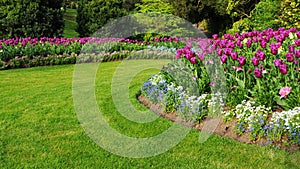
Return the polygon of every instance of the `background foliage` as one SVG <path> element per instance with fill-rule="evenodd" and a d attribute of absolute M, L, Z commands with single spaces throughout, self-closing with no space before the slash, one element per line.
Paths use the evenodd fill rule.
<path fill-rule="evenodd" d="M 39 0 L 34 1 L 26 0 L 0 0 L 0 38 L 19 37 L 41 37 L 46 36 L 48 37 L 61 36 L 63 32 L 64 27 L 63 12 L 62 8 L 63 0 L 53 0 L 49 1 Z"/>

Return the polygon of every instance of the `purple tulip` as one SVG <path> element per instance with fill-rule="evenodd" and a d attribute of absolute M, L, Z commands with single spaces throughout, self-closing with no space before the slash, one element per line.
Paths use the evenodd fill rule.
<path fill-rule="evenodd" d="M 255 37 L 253 37 L 253 40 L 256 44 L 258 41 L 259 40 Z"/>
<path fill-rule="evenodd" d="M 278 67 L 283 64 L 283 60 L 279 59 L 275 59 L 277 60 L 274 60 L 274 64 L 277 68 Z"/>
<path fill-rule="evenodd" d="M 232 48 L 226 48 L 225 47 L 224 52 L 226 55 L 230 55 L 232 52 Z"/>
<path fill-rule="evenodd" d="M 258 50 L 255 55 L 260 61 L 263 61 L 266 57 L 265 53 L 263 51 L 259 50 Z"/>
<path fill-rule="evenodd" d="M 235 32 L 234 34 L 236 38 L 240 37 L 240 36 L 238 32 Z"/>
<path fill-rule="evenodd" d="M 274 44 L 270 44 L 271 53 L 274 55 L 276 55 L 278 53 L 278 49 L 280 46 L 277 42 L 277 44 L 272 43 Z"/>
<path fill-rule="evenodd" d="M 196 58 L 195 57 L 191 57 L 193 58 L 190 58 L 190 62 L 193 64 L 197 63 L 196 62 Z"/>
<path fill-rule="evenodd" d="M 179 59 L 181 57 L 181 53 L 180 50 L 177 50 L 175 57 L 177 59 Z"/>
<path fill-rule="evenodd" d="M 211 36 L 214 38 L 212 39 L 217 40 L 218 39 L 218 35 L 216 34 L 215 34 Z"/>
<path fill-rule="evenodd" d="M 252 40 L 250 39 L 248 40 L 247 40 L 246 44 L 248 48 L 250 48 L 252 44 Z"/>
<path fill-rule="evenodd" d="M 238 53 L 237 52 L 233 52 L 229 55 L 231 55 L 232 60 L 237 60 L 238 58 Z"/>
<path fill-rule="evenodd" d="M 240 48 L 242 49 L 243 47 L 243 45 L 240 40 L 237 40 L 236 45 Z"/>
<path fill-rule="evenodd" d="M 290 45 L 288 48 L 288 52 L 290 53 L 294 53 L 295 49 L 295 46 L 294 45 Z"/>
<path fill-rule="evenodd" d="M 240 63 L 240 67 L 241 66 L 245 65 L 246 61 L 246 58 L 243 56 L 242 56 L 238 58 L 238 62 Z"/>
<path fill-rule="evenodd" d="M 258 69 L 260 68 L 256 68 L 255 67 L 254 72 L 255 77 L 260 78 L 262 78 L 262 75 L 260 70 Z"/>
<path fill-rule="evenodd" d="M 297 64 L 300 62 L 298 60 L 294 60 L 294 64 L 298 65 Z"/>
<path fill-rule="evenodd" d="M 296 28 L 291 28 L 290 27 L 289 32 L 292 32 L 294 33 L 298 30 Z"/>
<path fill-rule="evenodd" d="M 251 60 L 254 66 L 257 66 L 259 63 L 259 59 L 257 57 L 253 57 Z"/>
<path fill-rule="evenodd" d="M 222 55 L 221 58 L 220 58 L 222 63 L 226 63 L 227 59 L 227 56 L 226 55 Z"/>
<path fill-rule="evenodd" d="M 223 50 L 221 49 L 217 49 L 217 54 L 220 56 L 222 56 Z"/>
<path fill-rule="evenodd" d="M 286 56 L 287 61 L 289 62 L 293 62 L 294 58 L 292 53 L 287 53 Z"/>
<path fill-rule="evenodd" d="M 296 45 L 296 46 L 300 46 L 300 39 L 294 41 Z"/>
<path fill-rule="evenodd" d="M 295 56 L 296 58 L 300 58 L 300 50 L 295 50 Z"/>
<path fill-rule="evenodd" d="M 287 70 L 288 66 L 285 64 L 281 64 L 280 66 L 279 64 L 279 68 L 280 72 L 284 75 L 287 74 Z"/>
<path fill-rule="evenodd" d="M 299 40 L 300 38 L 300 32 L 299 30 L 296 34 L 298 38 Z"/>
<path fill-rule="evenodd" d="M 204 54 L 202 53 L 198 55 L 198 57 L 202 62 L 204 59 Z"/>
<path fill-rule="evenodd" d="M 265 40 L 266 40 L 267 43 L 270 42 L 271 36 L 266 36 Z"/>
<path fill-rule="evenodd" d="M 242 71 L 243 71 L 243 70 L 242 66 L 238 66 L 236 69 L 237 72 Z"/>

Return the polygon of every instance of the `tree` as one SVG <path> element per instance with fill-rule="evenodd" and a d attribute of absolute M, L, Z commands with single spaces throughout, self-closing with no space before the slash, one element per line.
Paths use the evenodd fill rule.
<path fill-rule="evenodd" d="M 136 4 L 136 11 L 143 13 L 155 12 L 171 14 L 174 12 L 174 9 L 170 3 L 169 3 L 165 0 L 141 0 L 141 2 Z"/>
<path fill-rule="evenodd" d="M 34 37 L 49 36 L 47 37 L 61 36 L 63 32 L 64 26 L 62 5 L 64 0 L 54 0 L 50 1 L 44 0 L 39 0 L 32 2 L 29 0 L 2 0 L 0 3 L 0 26 L 1 24 L 0 33 L 0 38 L 19 37 Z"/>
<path fill-rule="evenodd" d="M 78 24 L 77 31 L 81 37 L 86 36 L 90 36 L 100 28 L 112 20 L 126 15 L 134 8 L 134 0 L 80 0 L 78 10 L 77 20 Z"/>

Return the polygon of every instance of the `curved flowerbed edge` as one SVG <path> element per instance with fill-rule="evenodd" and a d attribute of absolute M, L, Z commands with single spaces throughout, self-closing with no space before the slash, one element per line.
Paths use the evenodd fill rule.
<path fill-rule="evenodd" d="M 221 119 L 217 127 L 214 131 L 213 133 L 223 137 L 229 138 L 243 143 L 250 144 L 254 144 L 262 146 L 271 146 L 292 152 L 295 152 L 300 151 L 300 146 L 294 145 L 293 144 L 288 146 L 284 144 L 283 140 L 272 145 L 268 143 L 267 139 L 263 138 L 254 140 L 251 140 L 248 133 L 244 133 L 241 135 L 237 134 L 234 130 L 234 127 L 236 123 L 236 120 L 232 120 L 231 122 L 224 122 L 224 120 L 220 117 L 216 117 Z M 197 124 L 196 123 L 186 122 L 181 119 L 180 118 L 175 112 L 168 113 L 164 112 L 162 105 L 158 104 L 153 104 L 149 101 L 150 100 L 141 94 L 137 96 L 137 100 L 141 103 L 158 115 L 173 122 L 179 123 L 190 128 L 201 131 L 204 125 L 207 121 L 212 120 L 212 118 L 207 117 Z"/>

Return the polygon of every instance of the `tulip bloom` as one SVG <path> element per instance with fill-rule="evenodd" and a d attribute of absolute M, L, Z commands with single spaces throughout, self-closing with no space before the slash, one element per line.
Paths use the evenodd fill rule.
<path fill-rule="evenodd" d="M 262 78 L 262 75 L 260 70 L 258 69 L 260 68 L 255 68 L 254 71 L 254 75 L 258 78 Z"/>
<path fill-rule="evenodd" d="M 191 57 L 193 58 L 190 58 L 190 62 L 193 64 L 197 63 L 196 62 L 196 58 L 195 57 Z"/>
<path fill-rule="evenodd" d="M 252 40 L 250 38 L 246 43 L 247 47 L 250 48 L 252 44 Z"/>
<path fill-rule="evenodd" d="M 286 97 L 291 91 L 291 88 L 287 87 L 282 87 L 284 88 L 281 88 L 279 92 L 280 96 L 281 99 Z"/>
<path fill-rule="evenodd" d="M 243 56 L 242 56 L 238 58 L 238 62 L 239 62 L 241 66 L 245 65 L 246 61 L 246 58 Z"/>
<path fill-rule="evenodd" d="M 287 74 L 287 70 L 288 66 L 285 64 L 281 64 L 280 66 L 279 64 L 279 68 L 280 72 L 284 75 Z"/>
<path fill-rule="evenodd" d="M 300 50 L 295 50 L 295 56 L 296 58 L 300 58 Z"/>
<path fill-rule="evenodd" d="M 212 39 L 217 40 L 218 39 L 218 35 L 216 34 L 215 34 L 211 36 L 214 38 Z"/>
<path fill-rule="evenodd" d="M 251 60 L 254 66 L 257 66 L 259 63 L 259 59 L 257 57 L 253 57 Z"/>
<path fill-rule="evenodd" d="M 294 58 L 292 53 L 287 53 L 286 56 L 286 60 L 289 62 L 293 62 Z"/>
<path fill-rule="evenodd" d="M 283 64 L 283 60 L 279 59 L 275 59 L 277 60 L 274 60 L 274 64 L 277 68 L 278 67 Z"/>
<path fill-rule="evenodd" d="M 290 53 L 294 53 L 295 51 L 295 46 L 291 45 L 288 47 L 288 52 Z"/>
<path fill-rule="evenodd" d="M 222 57 L 220 58 L 222 63 L 226 63 L 227 59 L 227 56 L 226 55 L 222 55 L 224 56 L 220 56 Z"/>
<path fill-rule="evenodd" d="M 223 50 L 221 49 L 217 49 L 217 54 L 220 56 L 222 56 Z"/>
<path fill-rule="evenodd" d="M 237 52 L 233 52 L 232 54 L 231 52 L 231 56 L 232 60 L 237 60 L 238 56 L 238 53 Z"/>
<path fill-rule="evenodd" d="M 296 45 L 296 46 L 300 46 L 300 39 L 294 41 Z"/>

